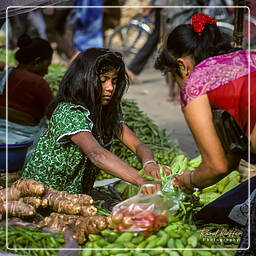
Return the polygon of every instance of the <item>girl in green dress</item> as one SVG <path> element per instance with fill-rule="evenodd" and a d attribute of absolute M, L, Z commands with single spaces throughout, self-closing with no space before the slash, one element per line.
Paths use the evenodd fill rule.
<path fill-rule="evenodd" d="M 155 185 L 144 189 L 145 193 L 152 193 L 156 190 L 162 189 L 160 183 L 147 180 L 141 177 L 137 171 L 108 150 L 114 136 L 134 152 L 143 165 L 145 172 L 154 177 L 159 177 L 159 167 L 154 160 L 152 151 L 128 128 L 122 120 L 122 113 L 120 103 L 123 95 L 128 86 L 128 80 L 123 60 L 120 54 L 103 48 L 91 48 L 79 54 L 77 58 L 71 63 L 60 84 L 59 92 L 49 107 L 48 112 L 49 121 L 48 128 L 41 137 L 34 151 L 23 172 L 23 178 L 32 178 L 60 191 L 64 190 L 70 193 L 83 193 L 90 194 L 95 178 L 97 167 L 111 174 L 139 186 L 150 183 Z M 166 167 L 165 172 L 171 172 Z"/>

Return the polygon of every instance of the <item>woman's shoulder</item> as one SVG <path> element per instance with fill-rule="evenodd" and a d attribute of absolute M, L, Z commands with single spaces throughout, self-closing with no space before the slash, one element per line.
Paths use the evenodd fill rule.
<path fill-rule="evenodd" d="M 204 60 L 195 67 L 195 72 L 197 69 L 201 69 L 206 68 L 210 66 L 217 65 L 225 65 L 247 69 L 249 65 L 256 65 L 256 50 L 248 50 L 244 49 L 242 50 L 238 50 L 223 54 L 215 56 L 210 57 Z"/>
<path fill-rule="evenodd" d="M 14 68 L 12 72 L 12 76 L 19 80 L 21 79 L 29 83 L 48 83 L 43 77 L 35 73 L 34 73 L 22 68 Z"/>
<path fill-rule="evenodd" d="M 181 90 L 181 97 L 182 107 L 184 107 L 192 100 L 197 97 L 217 88 L 222 85 L 226 84 L 229 82 L 237 79 L 248 74 L 248 67 L 251 67 L 250 71 L 253 72 L 254 69 L 256 69 L 256 58 L 254 61 L 250 61 L 249 55 L 251 58 L 255 58 L 255 51 L 240 50 L 229 53 L 211 57 L 206 59 L 200 63 L 194 68 Z"/>

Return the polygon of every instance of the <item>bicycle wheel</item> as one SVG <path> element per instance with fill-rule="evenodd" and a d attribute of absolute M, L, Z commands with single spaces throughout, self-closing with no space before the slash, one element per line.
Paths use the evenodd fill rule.
<path fill-rule="evenodd" d="M 123 55 L 125 59 L 131 59 L 145 43 L 149 35 L 149 32 L 144 29 L 143 26 L 141 26 L 134 24 L 129 23 L 126 25 L 120 26 L 116 28 L 107 41 L 107 47 L 116 51 L 119 51 Z"/>

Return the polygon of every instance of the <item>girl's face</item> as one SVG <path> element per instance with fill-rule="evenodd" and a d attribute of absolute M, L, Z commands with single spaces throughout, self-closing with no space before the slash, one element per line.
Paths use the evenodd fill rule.
<path fill-rule="evenodd" d="M 104 106 L 108 105 L 111 100 L 112 96 L 113 96 L 115 91 L 118 78 L 118 75 L 116 71 L 114 70 L 112 71 L 110 71 L 103 74 L 100 74 L 100 79 L 102 87 L 102 93 L 101 104 Z"/>

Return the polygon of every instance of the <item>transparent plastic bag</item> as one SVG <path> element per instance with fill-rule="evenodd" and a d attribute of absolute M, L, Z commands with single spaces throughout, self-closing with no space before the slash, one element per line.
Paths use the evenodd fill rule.
<path fill-rule="evenodd" d="M 152 184 L 147 184 L 142 186 L 137 195 L 134 196 L 118 204 L 113 208 L 112 213 L 112 221 L 115 227 L 119 232 L 130 231 L 134 232 L 147 231 L 152 231 L 157 230 L 164 226 L 168 224 L 168 215 L 174 211 L 178 209 L 179 204 L 178 200 L 172 197 L 166 197 L 161 191 L 157 191 L 153 194 L 148 195 L 142 192 L 145 186 L 155 186 Z"/>

